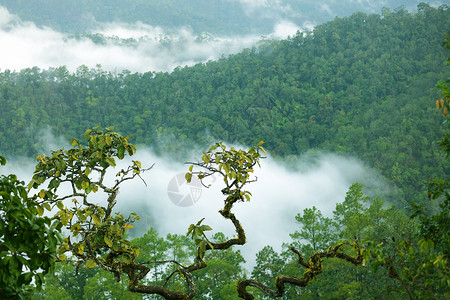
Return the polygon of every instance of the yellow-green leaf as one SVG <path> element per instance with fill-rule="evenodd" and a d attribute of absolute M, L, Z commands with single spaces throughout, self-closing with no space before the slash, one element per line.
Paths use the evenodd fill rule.
<path fill-rule="evenodd" d="M 116 166 L 116 164 L 114 158 L 110 157 L 106 157 L 105 160 L 108 164 L 114 167 Z"/>
<path fill-rule="evenodd" d="M 51 207 L 49 203 L 44 203 L 43 205 L 44 207 L 47 211 L 51 211 Z"/>
<path fill-rule="evenodd" d="M 263 152 L 266 157 L 267 155 L 266 151 L 263 147 L 259 147 Z"/>
<path fill-rule="evenodd" d="M 39 193 L 39 197 L 43 199 L 44 198 L 46 194 L 45 190 L 41 190 Z"/>
<path fill-rule="evenodd" d="M 99 216 L 96 214 L 92 214 L 91 216 L 93 220 L 95 225 L 98 226 L 101 224 L 101 220 Z"/>
<path fill-rule="evenodd" d="M 86 269 L 88 269 L 92 268 L 96 266 L 96 262 L 95 261 L 91 259 L 92 260 L 88 260 L 86 263 Z"/>
<path fill-rule="evenodd" d="M 192 178 L 192 173 L 186 173 L 185 178 L 188 183 L 190 183 Z"/>
<path fill-rule="evenodd" d="M 93 130 L 89 129 L 87 131 L 86 129 L 85 136 L 85 137 L 86 142 L 89 136 L 92 131 Z"/>
<path fill-rule="evenodd" d="M 41 216 L 42 216 L 44 212 L 44 210 L 41 206 L 37 205 L 39 206 L 36 206 L 37 211 L 40 217 Z"/>
<path fill-rule="evenodd" d="M 110 237 L 104 236 L 104 239 L 105 243 L 109 246 L 107 247 L 112 247 L 112 241 L 108 238 Z"/>
<path fill-rule="evenodd" d="M 89 182 L 87 181 L 83 181 L 81 185 L 81 188 L 85 190 L 86 189 L 89 187 Z"/>
<path fill-rule="evenodd" d="M 140 161 L 133 161 L 135 165 L 139 168 L 142 168 L 142 166 Z"/>
<path fill-rule="evenodd" d="M 129 224 L 125 224 L 124 227 L 126 229 L 133 229 L 134 227 L 134 226 Z"/>

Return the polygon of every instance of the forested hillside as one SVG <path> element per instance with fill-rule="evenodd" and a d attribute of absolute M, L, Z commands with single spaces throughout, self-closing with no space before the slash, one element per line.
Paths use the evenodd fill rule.
<path fill-rule="evenodd" d="M 4 70 L 0 73 L 0 152 L 10 156 L 35 156 L 42 153 L 42 145 L 38 133 L 49 125 L 56 135 L 75 138 L 88 127 L 113 125 L 119 131 L 132 135 L 135 143 L 148 145 L 161 152 L 178 153 L 190 146 L 210 144 L 214 139 L 243 144 L 253 144 L 261 140 L 267 141 L 267 148 L 272 154 L 283 157 L 301 154 L 312 149 L 324 150 L 360 158 L 379 170 L 404 192 L 404 200 L 423 199 L 421 182 L 426 178 L 450 173 L 449 166 L 441 163 L 439 150 L 435 143 L 443 133 L 433 103 L 440 95 L 435 86 L 438 81 L 449 77 L 449 72 L 445 68 L 446 52 L 441 44 L 450 25 L 450 13 L 446 5 L 435 9 L 422 3 L 415 14 L 401 9 L 392 12 L 386 9 L 382 15 L 358 13 L 317 26 L 313 32 L 305 32 L 283 41 L 262 41 L 259 46 L 239 54 L 191 67 L 179 68 L 171 73 L 113 73 L 81 66 L 75 74 L 69 73 L 65 67 L 46 70 L 31 68 L 16 72 Z"/>

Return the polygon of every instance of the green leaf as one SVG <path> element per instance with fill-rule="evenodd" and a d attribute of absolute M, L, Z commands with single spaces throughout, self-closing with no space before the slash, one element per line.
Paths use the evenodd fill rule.
<path fill-rule="evenodd" d="M 203 232 L 200 227 L 196 227 L 195 230 L 195 234 L 196 232 L 197 236 L 203 236 Z"/>
<path fill-rule="evenodd" d="M 43 199 L 45 197 L 46 193 L 46 191 L 42 189 L 39 193 L 39 197 Z"/>
<path fill-rule="evenodd" d="M 205 218 L 202 218 L 201 220 L 197 222 L 196 226 L 200 226 L 200 225 L 203 221 Z"/>
<path fill-rule="evenodd" d="M 186 181 L 189 183 L 191 182 L 192 177 L 192 173 L 186 173 L 185 176 Z"/>
<path fill-rule="evenodd" d="M 195 229 L 195 225 L 193 224 L 191 224 L 188 229 L 188 231 L 186 235 L 186 236 L 190 236 L 188 235 Z"/>
<path fill-rule="evenodd" d="M 44 203 L 43 206 L 47 211 L 51 211 L 51 207 L 49 203 Z"/>
<path fill-rule="evenodd" d="M 29 183 L 27 187 L 28 190 L 30 190 L 33 186 L 35 182 L 34 177 Z"/>
<path fill-rule="evenodd" d="M 263 147 L 259 147 L 263 152 L 266 157 L 267 155 L 266 151 Z"/>
<path fill-rule="evenodd" d="M 44 212 L 44 210 L 41 206 L 37 205 L 39 206 L 36 206 L 37 211 L 40 217 L 41 216 L 42 216 Z"/>
<path fill-rule="evenodd" d="M 208 225 L 203 225 L 199 227 L 201 228 L 200 229 L 203 231 L 210 231 L 213 229 Z"/>
<path fill-rule="evenodd" d="M 0 157 L 0 165 L 5 165 L 6 164 L 6 160 L 5 157 L 1 156 Z"/>
<path fill-rule="evenodd" d="M 58 201 L 57 204 L 56 204 L 59 209 L 62 210 L 64 209 L 64 205 L 62 201 Z"/>
<path fill-rule="evenodd" d="M 83 181 L 81 185 L 81 187 L 84 191 L 85 190 L 89 187 L 89 182 L 87 181 Z"/>
<path fill-rule="evenodd" d="M 114 167 L 116 166 L 116 164 L 114 158 L 110 157 L 106 157 L 105 160 L 108 164 Z"/>
<path fill-rule="evenodd" d="M 88 269 L 92 268 L 96 266 L 96 262 L 95 261 L 91 259 L 92 260 L 88 260 L 86 263 L 86 269 Z"/>
<path fill-rule="evenodd" d="M 199 259 L 203 259 L 204 255 L 206 251 L 206 243 L 203 239 L 199 244 L 198 255 L 201 258 Z"/>
<path fill-rule="evenodd" d="M 208 153 L 209 152 L 213 151 L 219 147 L 219 144 L 217 143 L 213 145 L 208 149 Z"/>
<path fill-rule="evenodd" d="M 104 239 L 105 243 L 109 246 L 107 247 L 112 247 L 112 241 L 108 238 L 110 237 L 104 236 Z"/>
<path fill-rule="evenodd" d="M 99 216 L 97 214 L 93 214 L 91 215 L 92 219 L 93 220 L 95 225 L 98 226 L 101 224 L 101 220 Z"/>
<path fill-rule="evenodd" d="M 89 136 L 92 131 L 93 130 L 89 129 L 87 131 L 86 129 L 85 136 L 85 140 L 86 142 Z"/>
<path fill-rule="evenodd" d="M 90 185 L 86 188 L 85 192 L 88 194 L 93 190 L 93 185 Z"/>
<path fill-rule="evenodd" d="M 203 160 L 205 164 L 209 163 L 210 159 L 210 156 L 208 155 L 204 155 L 202 156 L 202 160 Z"/>
<path fill-rule="evenodd" d="M 228 164 L 224 163 L 220 164 L 222 165 L 224 170 L 225 170 L 225 171 L 227 175 L 230 171 L 230 166 Z"/>
<path fill-rule="evenodd" d="M 133 161 L 134 165 L 138 167 L 138 168 L 142 168 L 142 165 L 140 161 Z"/>
<path fill-rule="evenodd" d="M 124 158 L 125 148 L 123 146 L 119 146 L 117 150 L 118 154 L 117 152 L 117 156 L 119 159 L 123 159 Z"/>
<path fill-rule="evenodd" d="M 63 254 L 62 254 L 58 256 L 58 259 L 61 261 L 66 261 L 67 259 L 65 255 Z"/>
<path fill-rule="evenodd" d="M 60 180 L 56 178 L 53 178 L 50 182 L 48 186 L 49 189 L 54 189 L 58 188 L 60 184 Z"/>

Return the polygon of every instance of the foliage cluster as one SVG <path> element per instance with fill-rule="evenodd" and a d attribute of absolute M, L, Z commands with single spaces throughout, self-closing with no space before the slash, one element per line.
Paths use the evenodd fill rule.
<path fill-rule="evenodd" d="M 42 215 L 42 211 L 36 201 L 36 196 L 29 197 L 24 182 L 19 181 L 16 175 L 12 174 L 7 176 L 0 175 L 0 265 L 1 269 L 0 276 L 0 292 L 3 298 L 23 297 L 26 293 L 32 281 L 38 287 L 42 285 L 44 275 L 53 269 L 56 257 L 56 250 L 60 241 L 60 224 L 51 220 L 51 218 Z M 4 157 L 0 156 L 0 164 L 4 165 L 6 161 Z"/>

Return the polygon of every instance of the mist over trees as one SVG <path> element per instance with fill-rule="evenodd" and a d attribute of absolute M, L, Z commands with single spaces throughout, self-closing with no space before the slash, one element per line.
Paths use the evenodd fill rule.
<path fill-rule="evenodd" d="M 383 1 L 379 0 L 361 1 L 336 1 L 288 0 L 278 1 L 272 0 L 260 1 L 220 0 L 212 1 L 198 0 L 194 1 L 184 0 L 151 1 L 139 0 L 108 1 L 108 0 L 89 1 L 49 0 L 45 1 L 21 0 L 1 0 L 0 4 L 6 7 L 10 12 L 19 15 L 22 19 L 32 21 L 40 26 L 47 26 L 68 33 L 80 33 L 92 30 L 99 23 L 119 22 L 132 23 L 138 21 L 155 26 L 160 26 L 171 29 L 182 27 L 190 27 L 196 34 L 206 32 L 217 35 L 256 34 L 266 35 L 271 32 L 276 24 L 282 20 L 289 21 L 303 28 L 320 24 L 338 17 L 350 16 L 353 12 L 358 11 L 369 13 L 379 13 L 384 6 L 393 10 L 400 7 L 410 10 L 414 10 L 421 0 L 407 0 Z M 438 1 L 435 5 L 443 4 Z"/>
<path fill-rule="evenodd" d="M 316 299 L 373 299 L 386 297 L 404 299 L 437 299 L 449 296 L 449 200 L 448 127 L 442 126 L 442 114 L 450 127 L 448 81 L 435 84 L 449 77 L 448 60 L 450 13 L 446 4 L 437 8 L 421 3 L 415 11 L 383 9 L 381 14 L 354 13 L 350 16 L 335 19 L 282 41 L 262 40 L 258 45 L 241 53 L 189 67 L 178 67 L 172 73 L 159 72 L 133 73 L 129 71 L 111 72 L 82 65 L 72 74 L 65 66 L 44 70 L 34 67 L 19 71 L 1 70 L 0 75 L 0 155 L 0 163 L 20 157 L 37 157 L 36 171 L 28 187 L 14 175 L 0 177 L 0 232 L 12 240 L 1 238 L 0 253 L 2 292 L 39 299 L 146 299 L 141 294 L 157 294 L 169 299 L 187 298 L 210 299 L 268 299 L 272 297 Z M 252 174 L 266 148 L 273 156 L 287 160 L 312 151 L 324 151 L 361 158 L 388 179 L 396 193 L 388 199 L 367 196 L 361 183 L 354 183 L 330 216 L 326 216 L 314 206 L 299 212 L 292 221 L 299 225 L 279 252 L 268 245 L 259 251 L 253 269 L 247 270 L 238 247 L 246 243 L 244 229 L 231 210 L 235 204 L 244 205 L 253 196 L 243 187 L 254 181 Z M 188 149 L 200 146 L 206 149 L 198 162 L 191 162 L 185 178 L 189 181 L 196 175 L 201 179 L 216 174 L 223 179 L 224 207 L 218 212 L 234 225 L 236 236 L 229 237 L 199 221 L 186 228 L 188 234 L 160 236 L 155 227 L 139 238 L 131 239 L 125 233 L 139 217 L 135 214 L 127 216 L 113 213 L 120 184 L 127 180 L 138 180 L 143 171 L 153 171 L 134 159 L 130 166 L 117 172 L 115 183 L 110 186 L 103 182 L 106 171 L 114 168 L 126 154 L 133 155 L 137 148 L 128 142 L 131 135 L 136 146 L 150 146 L 158 153 L 172 155 L 174 159 L 183 160 Z M 72 140 L 71 147 L 44 154 L 45 141 L 38 136 L 47 127 L 55 134 Z M 108 195 L 104 206 L 90 202 L 90 196 L 99 190 Z M 42 238 L 34 240 L 40 247 L 31 247 L 32 234 L 23 234 L 24 241 L 17 242 L 16 232 L 35 232 Z M 236 9 L 236 19 L 240 16 L 241 2 L 221 1 L 225 8 Z M 233 144 L 258 145 L 248 150 L 228 148 L 217 139 Z M 60 184 L 71 185 L 69 195 L 59 194 Z M 263 5 L 281 4 L 294 6 L 296 1 L 268 2 Z M 44 210 L 57 212 L 53 219 L 44 216 Z M 98 1 L 99 12 L 105 12 L 106 2 Z M 54 235 L 64 227 L 67 231 L 59 238 Z M 175 1 L 156 4 L 170 8 Z M 259 9 L 247 2 L 246 11 Z M 43 289 L 33 289 L 45 278 Z M 21 215 L 20 210 L 26 211 L 32 215 Z"/>
<path fill-rule="evenodd" d="M 0 93 L 2 118 L 0 122 L 1 151 L 7 155 L 34 156 L 41 154 L 42 145 L 36 133 L 48 125 L 57 136 L 76 137 L 88 127 L 113 125 L 134 137 L 137 144 L 151 145 L 159 153 L 179 153 L 180 145 L 207 145 L 216 140 L 221 140 L 243 144 L 254 143 L 259 139 L 268 140 L 267 148 L 271 153 L 282 157 L 301 154 L 311 149 L 320 149 L 340 154 L 355 155 L 379 170 L 397 186 L 404 195 L 398 199 L 399 203 L 422 199 L 424 189 L 417 183 L 427 177 L 448 173 L 448 166 L 434 158 L 439 155 L 434 143 L 442 133 L 436 119 L 425 117 L 437 113 L 427 102 L 439 96 L 439 91 L 434 87 L 437 81 L 448 76 L 448 71 L 441 66 L 446 54 L 441 44 L 450 19 L 446 6 L 436 9 L 423 4 L 417 13 L 385 11 L 383 15 L 358 13 L 317 26 L 313 32 L 300 33 L 288 40 L 262 42 L 259 46 L 219 60 L 184 68 L 177 68 L 171 73 L 154 73 L 106 72 L 100 67 L 93 69 L 82 66 L 73 74 L 63 67 L 45 70 L 31 68 L 16 72 L 5 70 L 0 73 Z"/>

